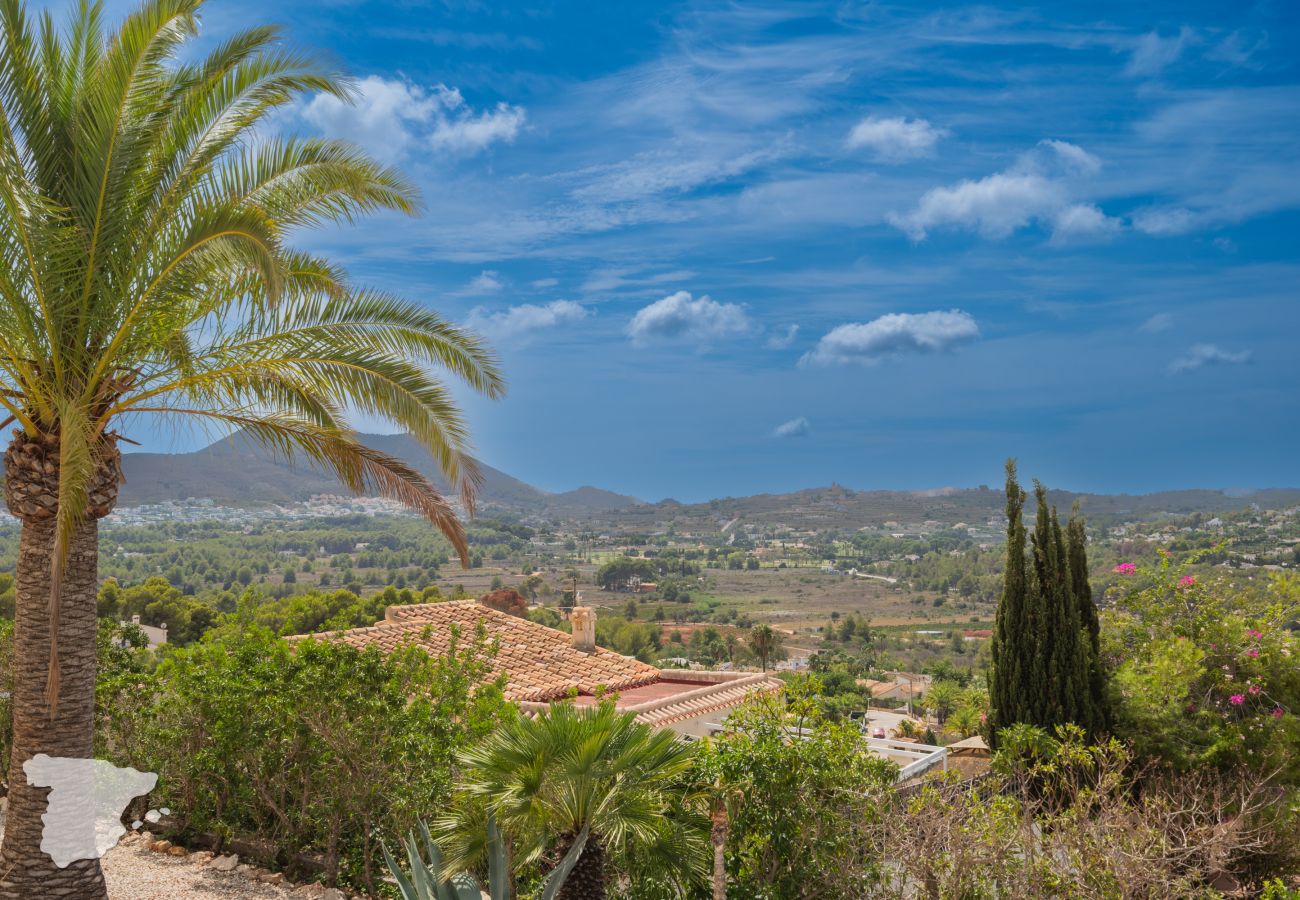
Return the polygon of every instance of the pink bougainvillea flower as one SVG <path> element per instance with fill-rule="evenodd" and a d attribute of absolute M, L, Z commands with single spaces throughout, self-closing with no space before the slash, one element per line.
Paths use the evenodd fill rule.
<path fill-rule="evenodd" d="M 1259 655 L 1259 650 L 1255 648 L 1251 648 L 1251 649 L 1247 651 L 1247 656 L 1251 658 L 1257 658 Z"/>
<path fill-rule="evenodd" d="M 1248 693 L 1252 695 L 1256 695 L 1260 693 L 1262 689 L 1259 684 L 1252 684 L 1248 689 Z"/>
<path fill-rule="evenodd" d="M 1253 639 L 1258 639 L 1263 637 L 1263 633 L 1260 631 L 1252 628 L 1247 630 L 1247 636 Z"/>
<path fill-rule="evenodd" d="M 1241 694 L 1235 694 L 1230 696 L 1229 701 L 1234 705 L 1241 706 L 1245 701 L 1245 696 Z"/>
<path fill-rule="evenodd" d="M 1284 714 L 1283 710 L 1280 706 L 1276 706 L 1272 711 L 1273 718 L 1278 719 L 1282 718 Z"/>
<path fill-rule="evenodd" d="M 1180 578 L 1179 584 L 1184 587 L 1190 587 L 1196 585 L 1196 580 L 1195 576 L 1187 575 Z"/>
<path fill-rule="evenodd" d="M 1133 563 L 1122 563 L 1115 566 L 1113 571 L 1117 573 L 1126 575 L 1135 573 L 1137 566 Z"/>

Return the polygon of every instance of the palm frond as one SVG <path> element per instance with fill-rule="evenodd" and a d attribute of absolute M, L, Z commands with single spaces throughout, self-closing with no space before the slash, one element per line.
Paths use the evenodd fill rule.
<path fill-rule="evenodd" d="M 505 386 L 496 359 L 482 340 L 417 304 L 353 287 L 339 265 L 291 247 L 294 230 L 329 220 L 343 222 L 380 210 L 416 212 L 418 195 L 406 178 L 343 142 L 266 136 L 267 116 L 313 92 L 349 99 L 353 89 L 318 57 L 284 45 L 276 28 L 255 27 L 236 33 L 191 63 L 181 50 L 197 33 L 203 0 L 147 0 L 108 33 L 99 0 L 80 0 L 62 27 L 49 14 L 29 15 L 21 0 L 0 0 L 0 410 L 19 422 L 25 435 L 60 446 L 52 616 L 58 616 L 68 546 L 88 513 L 87 492 L 114 450 L 119 420 L 142 413 L 189 418 L 244 432 L 288 458 L 305 458 L 356 491 L 377 492 L 411 506 L 447 535 L 463 560 L 468 550 L 456 512 L 431 481 L 408 464 L 363 446 L 345 422 L 353 411 L 386 417 L 422 442 L 471 512 L 479 477 L 464 419 L 435 368 L 492 398 Z M 50 681 L 57 696 L 57 651 Z"/>

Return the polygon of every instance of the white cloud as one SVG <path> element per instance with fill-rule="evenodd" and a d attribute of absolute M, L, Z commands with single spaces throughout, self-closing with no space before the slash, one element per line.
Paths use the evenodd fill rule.
<path fill-rule="evenodd" d="M 664 289 L 658 286 L 675 282 L 685 282 L 695 277 L 696 273 L 690 270 L 652 271 L 640 268 L 606 267 L 591 271 L 581 287 L 585 293 L 609 293 L 626 289 L 643 289 L 652 294 Z"/>
<path fill-rule="evenodd" d="M 1053 162 L 1057 163 L 1069 173 L 1089 176 L 1097 174 L 1101 168 L 1101 162 L 1099 158 L 1076 145 L 1068 142 L 1054 139 L 1044 139 L 1037 147 L 1023 158 L 1020 165 L 1030 167 L 1051 168 Z M 1053 159 L 1044 160 L 1041 155 L 1044 149 L 1052 151 Z"/>
<path fill-rule="evenodd" d="M 1245 364 L 1249 362 L 1252 355 L 1250 351 L 1233 352 L 1225 350 L 1214 344 L 1197 344 L 1188 349 L 1187 353 L 1171 362 L 1169 368 L 1171 373 L 1179 373 L 1198 369 L 1205 366 Z"/>
<path fill-rule="evenodd" d="M 800 416 L 779 425 L 771 432 L 771 436 L 778 439 L 796 437 L 804 437 L 810 434 L 811 430 L 810 423 L 807 418 Z"/>
<path fill-rule="evenodd" d="M 508 143 L 513 142 L 526 118 L 525 109 L 501 102 L 492 110 L 475 115 L 471 112 L 453 118 L 443 117 L 438 120 L 428 140 L 434 148 L 466 153 L 477 152 L 498 141 Z"/>
<path fill-rule="evenodd" d="M 1174 318 L 1170 313 L 1162 312 L 1153 315 L 1145 322 L 1140 326 L 1140 330 L 1149 333 L 1160 333 L 1168 330 L 1173 326 Z"/>
<path fill-rule="evenodd" d="M 537 289 L 542 289 L 556 286 L 559 283 L 557 278 L 542 278 L 530 282 L 530 286 Z"/>
<path fill-rule="evenodd" d="M 1101 240 L 1112 237 L 1120 232 L 1123 226 L 1119 219 L 1106 216 L 1096 205 L 1086 204 L 1075 204 L 1060 211 L 1053 217 L 1053 243 L 1063 243 L 1092 240 Z"/>
<path fill-rule="evenodd" d="M 878 160 L 889 162 L 898 162 L 931 155 L 937 142 L 947 134 L 946 130 L 935 127 L 925 119 L 885 118 L 868 116 L 855 125 L 846 139 L 846 146 L 851 149 L 870 148 Z"/>
<path fill-rule="evenodd" d="M 997 173 L 978 180 L 965 180 L 952 187 L 933 188 L 922 196 L 915 210 L 903 215 L 891 213 L 888 221 L 915 240 L 924 240 L 932 229 L 947 226 L 973 228 L 987 238 L 1001 238 L 1062 206 L 1065 200 L 1060 187 L 1044 177 L 1034 174 Z"/>
<path fill-rule="evenodd" d="M 678 291 L 639 310 L 625 329 L 635 345 L 643 345 L 657 339 L 702 342 L 746 334 L 752 331 L 753 326 L 743 307 L 737 304 L 720 303 L 704 295 L 694 300 L 688 291 Z"/>
<path fill-rule="evenodd" d="M 850 323 L 837 326 L 821 338 L 816 347 L 799 360 L 801 365 L 872 365 L 883 359 L 906 353 L 925 353 L 949 351 L 962 344 L 976 340 L 980 335 L 977 323 L 968 313 L 956 309 L 948 311 L 934 311 L 920 314 L 898 313 L 888 314 L 866 323 Z"/>
<path fill-rule="evenodd" d="M 525 304 L 511 307 L 500 312 L 490 312 L 481 306 L 471 310 L 466 320 L 466 325 L 473 330 L 495 339 L 526 338 L 542 331 L 577 322 L 592 314 L 590 310 L 575 302 L 566 300 L 559 300 L 543 305 Z"/>
<path fill-rule="evenodd" d="M 790 324 L 783 333 L 771 335 L 766 342 L 766 346 L 770 349 L 778 350 L 787 348 L 793 343 L 796 338 L 800 328 L 799 324 Z"/>
<path fill-rule="evenodd" d="M 432 118 L 440 101 L 419 87 L 403 81 L 369 76 L 356 81 L 354 103 L 349 104 L 329 94 L 317 94 L 302 108 L 301 116 L 327 136 L 345 139 L 356 143 L 381 162 L 392 163 L 403 157 L 414 140 L 417 128 Z"/>
<path fill-rule="evenodd" d="M 1125 74 L 1136 77 L 1147 77 L 1157 75 L 1180 57 L 1185 47 L 1193 38 L 1194 34 L 1189 27 L 1183 26 L 1177 35 L 1167 38 L 1162 36 L 1156 31 L 1149 32 L 1138 39 L 1133 49 L 1128 63 L 1125 68 Z"/>
<path fill-rule="evenodd" d="M 1185 234 L 1197 228 L 1203 222 L 1203 216 L 1189 209 L 1182 207 L 1152 207 L 1133 214 L 1133 227 L 1143 233 L 1159 237 Z"/>
<path fill-rule="evenodd" d="M 1035 221 L 1052 228 L 1057 242 L 1083 237 L 1096 238 L 1115 234 L 1121 227 L 1120 221 L 1106 216 L 1097 206 L 1072 201 L 1075 179 L 1096 174 L 1102 167 L 1099 159 L 1076 145 L 1059 140 L 1044 140 L 1024 155 L 1011 168 L 976 180 L 964 180 L 952 186 L 932 188 L 921 197 L 916 208 L 907 214 L 890 213 L 887 220 L 915 240 L 924 240 L 932 229 L 946 227 L 973 229 L 989 239 L 1001 239 Z"/>
<path fill-rule="evenodd" d="M 459 293 L 463 295 L 479 295 L 495 293 L 502 289 L 503 285 L 498 272 L 490 270 L 484 270 L 470 281 L 464 290 Z"/>
<path fill-rule="evenodd" d="M 676 195 L 743 175 L 763 164 L 779 157 L 786 151 L 780 145 L 756 151 L 735 153 L 730 145 L 712 146 L 695 144 L 662 150 L 640 152 L 628 159 L 612 164 L 589 167 L 572 174 L 584 182 L 571 192 L 576 199 L 606 203 L 634 202 L 658 195 Z"/>
<path fill-rule="evenodd" d="M 423 149 L 457 152 L 478 152 L 496 141 L 510 142 L 514 140 L 525 119 L 523 108 L 500 103 L 493 109 L 477 113 L 467 105 L 458 89 L 439 85 L 429 88 L 401 79 L 389 79 L 372 75 L 358 80 L 355 85 L 354 103 L 349 104 L 332 95 L 317 94 L 300 109 L 301 117 L 327 136 L 352 141 L 382 162 L 391 164 Z"/>

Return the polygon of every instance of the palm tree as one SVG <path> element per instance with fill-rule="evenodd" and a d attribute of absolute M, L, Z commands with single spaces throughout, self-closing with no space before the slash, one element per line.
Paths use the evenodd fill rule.
<path fill-rule="evenodd" d="M 762 624 L 753 627 L 750 634 L 750 648 L 761 662 L 762 669 L 765 673 L 770 659 L 781 653 L 782 649 L 782 640 L 780 635 L 768 624 Z"/>
<path fill-rule="evenodd" d="M 979 710 L 971 706 L 961 706 L 954 710 L 948 717 L 945 724 L 948 730 L 956 732 L 963 739 L 978 733 L 981 723 Z"/>
<path fill-rule="evenodd" d="M 961 699 L 962 695 L 961 687 L 955 682 L 947 680 L 937 680 L 930 687 L 922 700 L 924 708 L 934 713 L 940 727 L 944 724 L 950 713 Z"/>
<path fill-rule="evenodd" d="M 699 878 L 707 867 L 707 825 L 693 826 L 687 820 L 679 778 L 691 768 L 694 746 L 677 740 L 674 734 L 636 722 L 633 713 L 618 713 L 611 702 L 587 709 L 563 702 L 533 718 L 519 716 L 501 727 L 478 746 L 461 754 L 465 795 L 457 813 L 437 823 L 446 854 L 446 871 L 469 869 L 480 864 L 485 848 L 482 838 L 485 811 L 491 813 L 511 842 L 518 863 L 548 863 L 567 855 L 576 843 L 583 847 L 558 896 L 559 900 L 597 900 L 606 896 L 607 862 L 612 858 L 639 857 L 658 878 L 685 883 Z"/>
<path fill-rule="evenodd" d="M 740 642 L 734 632 L 730 632 L 725 636 L 724 643 L 727 656 L 728 662 L 734 664 L 736 654 L 740 648 Z"/>
<path fill-rule="evenodd" d="M 915 721 L 909 718 L 902 718 L 894 728 L 894 732 L 896 737 L 907 739 L 911 739 L 916 737 L 920 733 L 920 729 Z"/>
<path fill-rule="evenodd" d="M 31 21 L 20 0 L 0 0 L 0 419 L 18 424 L 4 458 L 5 500 L 22 525 L 17 574 L 12 748 L 7 823 L 0 852 L 0 897 L 104 897 L 98 860 L 81 860 L 59 870 L 40 848 L 47 791 L 28 785 L 22 765 L 34 755 L 90 757 L 95 673 L 97 521 L 114 508 L 120 479 L 119 430 L 152 416 L 167 425 L 188 421 L 243 434 L 284 457 L 301 456 L 357 491 L 375 491 L 410 504 L 443 531 L 464 558 L 467 544 L 451 503 L 416 469 L 361 445 L 345 419 L 350 410 L 388 418 L 429 448 L 469 510 L 478 478 L 461 415 L 431 367 L 442 367 L 489 397 L 504 388 L 491 354 L 476 338 L 418 305 L 352 286 L 339 266 L 288 245 L 291 231 L 379 210 L 415 211 L 415 193 L 396 171 L 379 166 L 346 143 L 266 135 L 267 115 L 311 91 L 350 97 L 348 85 L 311 56 L 283 47 L 275 28 L 256 27 L 232 36 L 196 62 L 179 52 L 196 34 L 202 0 L 149 0 L 107 34 L 99 2 L 81 2 L 62 30 L 46 15 Z"/>

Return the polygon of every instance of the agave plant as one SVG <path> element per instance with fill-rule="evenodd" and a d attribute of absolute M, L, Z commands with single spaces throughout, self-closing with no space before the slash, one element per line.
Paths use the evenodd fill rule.
<path fill-rule="evenodd" d="M 481 900 L 483 890 L 473 876 L 465 871 L 446 876 L 441 852 L 431 836 L 426 823 L 418 823 L 419 842 L 414 831 L 407 835 L 404 844 L 410 869 L 409 876 L 389 852 L 386 846 L 382 846 L 385 862 L 404 900 Z M 490 813 L 487 819 L 488 896 L 493 900 L 510 900 L 512 878 L 504 840 Z M 546 880 L 542 893 L 543 900 L 553 900 L 562 887 L 586 844 L 588 832 L 585 828 L 562 861 Z"/>

